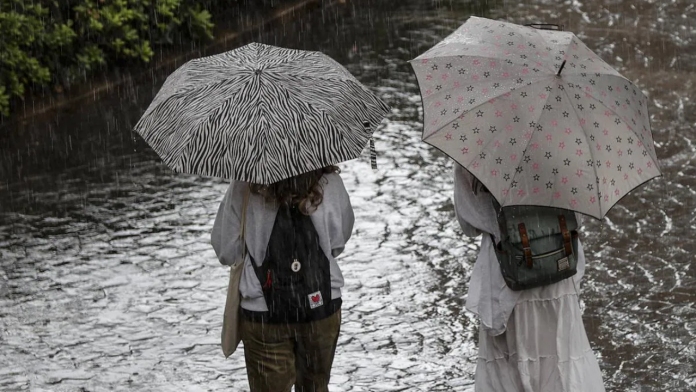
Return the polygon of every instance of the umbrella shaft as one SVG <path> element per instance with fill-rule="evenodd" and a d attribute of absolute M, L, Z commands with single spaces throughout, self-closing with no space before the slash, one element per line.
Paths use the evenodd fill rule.
<path fill-rule="evenodd" d="M 567 60 L 564 60 L 560 67 L 558 72 L 557 75 L 558 76 L 560 76 L 563 69 L 565 65 Z"/>

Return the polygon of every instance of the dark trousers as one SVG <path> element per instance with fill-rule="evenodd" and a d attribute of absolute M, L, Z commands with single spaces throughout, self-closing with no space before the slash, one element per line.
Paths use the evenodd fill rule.
<path fill-rule="evenodd" d="M 332 315 L 324 319 L 307 323 L 287 324 L 273 324 L 251 321 L 247 318 L 243 318 L 241 332 L 244 349 L 246 365 L 251 392 L 290 392 L 294 383 L 296 392 L 328 392 L 329 378 L 341 324 L 341 311 L 339 310 Z"/>

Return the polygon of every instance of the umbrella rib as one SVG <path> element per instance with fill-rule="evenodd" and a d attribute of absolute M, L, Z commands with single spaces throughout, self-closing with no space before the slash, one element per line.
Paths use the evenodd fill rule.
<path fill-rule="evenodd" d="M 249 76 L 253 74 L 254 68 L 260 65 L 255 61 L 253 65 L 248 62 L 242 62 L 236 57 L 229 57 L 230 52 L 194 59 L 189 61 L 180 67 L 178 71 L 185 72 L 184 76 L 191 76 L 189 71 L 204 71 L 206 72 L 210 70 L 210 63 L 204 61 L 210 58 L 220 58 L 225 63 L 217 64 L 223 72 L 229 68 L 228 61 L 239 68 L 234 70 L 235 73 L 249 71 Z M 195 84 L 189 91 L 183 88 L 174 90 L 169 96 L 182 93 L 188 93 L 202 89 L 218 83 L 229 81 L 231 77 L 224 74 L 224 78 L 208 82 L 204 84 Z M 262 47 L 268 45 L 258 44 L 257 48 L 257 57 L 259 57 L 259 53 Z M 290 61 L 284 58 L 277 64 L 281 64 Z M 235 52 L 240 49 L 244 48 L 244 46 L 231 51 Z M 289 51 L 294 49 L 285 49 Z"/>
<path fill-rule="evenodd" d="M 261 143 L 261 147 L 259 149 L 259 156 L 256 161 L 258 165 L 263 160 L 267 164 L 270 159 L 268 155 L 268 144 L 270 129 L 270 112 L 267 110 L 266 105 L 262 104 L 262 80 L 260 77 L 258 82 L 259 88 L 259 93 L 256 97 L 256 106 L 260 112 L 264 112 L 262 118 L 266 119 L 268 126 L 265 133 L 263 131 L 263 139 L 266 139 Z M 269 181 L 267 177 L 267 172 L 261 170 L 262 174 L 260 175 L 264 184 L 265 184 Z M 259 136 L 259 140 L 263 140 L 261 136 Z"/>
<path fill-rule="evenodd" d="M 452 87 L 449 87 L 440 91 L 435 94 L 426 98 L 431 99 L 431 100 L 445 93 L 452 92 L 460 88 L 461 87 L 454 87 L 452 84 Z M 501 91 L 498 95 L 493 96 L 489 98 L 489 100 L 498 98 L 503 95 L 529 85 L 528 84 L 521 86 L 516 86 L 510 89 Z M 540 78 L 538 79 L 543 79 L 556 75 L 545 75 L 543 76 L 536 76 L 532 79 Z M 468 110 L 469 111 L 475 109 L 480 105 L 477 105 Z M 536 83 L 540 80 L 537 80 L 529 83 Z M 485 103 L 487 101 L 483 101 L 481 104 Z"/>
<path fill-rule="evenodd" d="M 518 66 L 525 69 L 524 63 L 519 63 L 515 60 L 507 59 L 503 57 L 505 53 L 503 53 L 498 56 L 500 57 L 495 57 L 492 55 L 454 55 L 436 56 L 428 58 L 423 58 L 426 60 L 433 60 L 435 59 L 440 60 L 453 59 L 457 59 L 462 56 L 472 59 L 480 58 L 481 59 L 495 60 L 499 62 L 504 62 L 508 60 L 512 61 L 512 65 Z M 409 63 L 416 63 L 418 59 L 417 57 L 416 59 L 410 60 Z"/>
<path fill-rule="evenodd" d="M 170 94 L 169 94 L 167 98 L 172 97 L 176 95 L 187 94 L 207 88 L 216 84 L 226 83 L 232 79 L 227 77 L 227 78 L 210 81 L 206 83 L 202 84 L 196 84 L 191 88 L 187 90 L 183 87 L 174 91 Z M 247 69 L 241 69 L 237 72 L 249 71 L 249 75 L 251 75 L 251 71 Z"/>
<path fill-rule="evenodd" d="M 593 163 L 592 167 L 595 175 L 595 182 L 597 186 L 596 194 L 598 202 L 600 205 L 600 216 L 604 215 L 602 212 L 603 203 L 599 194 L 599 187 L 596 181 L 597 177 L 598 179 L 597 165 Z M 592 158 L 594 158 L 592 147 L 590 141 L 589 141 L 583 125 L 581 124 L 580 126 L 583 130 L 583 134 Z M 569 102 L 573 102 L 567 89 L 562 90 L 565 94 Z M 570 104 L 577 118 L 581 118 L 577 110 L 576 106 Z"/>
<path fill-rule="evenodd" d="M 331 116 L 325 116 L 326 111 L 307 102 L 300 100 L 298 101 L 303 104 L 312 111 L 316 111 L 335 124 L 336 124 L 334 120 Z M 278 82 L 276 85 L 278 88 L 283 90 L 288 96 L 292 96 L 291 91 L 284 85 L 282 80 L 278 80 Z M 310 151 L 305 143 L 299 143 L 299 145 L 305 155 L 311 155 L 311 149 Z M 340 132 L 341 138 L 346 139 L 346 136 L 340 126 L 333 127 L 339 132 Z"/>
<path fill-rule="evenodd" d="M 283 49 L 283 51 L 287 53 L 287 51 L 290 51 L 298 53 L 303 56 L 296 58 L 291 58 L 288 56 L 279 56 L 277 64 L 276 62 L 271 65 L 278 65 L 292 63 L 299 60 L 306 60 L 309 54 L 315 55 L 319 54 L 320 55 L 324 55 L 323 53 L 315 51 L 304 51 L 296 49 L 287 48 L 283 48 L 277 47 L 278 48 Z M 269 45 L 264 45 L 268 47 L 275 48 Z M 263 68 L 266 69 L 273 69 L 271 68 Z"/>
<path fill-rule="evenodd" d="M 319 74 L 302 76 L 304 75 L 289 73 L 283 73 L 282 76 L 285 77 L 290 77 L 300 79 L 304 81 L 317 81 L 334 82 L 338 81 L 352 84 L 366 92 L 370 94 L 375 94 L 356 79 L 339 77 L 333 78 L 322 77 Z"/>
<path fill-rule="evenodd" d="M 270 75 L 280 75 L 274 79 L 280 84 L 285 82 L 284 77 L 289 77 L 298 79 L 304 81 L 323 81 L 332 83 L 341 82 L 353 85 L 353 86 L 372 96 L 376 95 L 372 91 L 349 74 L 346 78 L 337 72 L 335 78 L 323 77 L 318 73 L 311 75 L 306 75 L 291 73 L 278 74 L 271 72 Z M 285 90 L 289 93 L 289 90 Z"/>
<path fill-rule="evenodd" d="M 195 123 L 195 127 L 191 127 L 191 130 L 197 133 L 201 131 L 201 126 L 204 122 L 209 120 L 211 116 L 205 116 L 207 117 L 202 117 L 199 121 Z M 211 112 L 212 113 L 216 111 L 226 102 L 233 99 L 239 94 L 241 88 L 229 97 L 221 101 Z M 191 144 L 194 138 L 193 137 L 189 137 L 185 145 L 181 149 L 182 153 L 179 158 L 183 157 L 183 152 L 187 150 L 187 149 Z M 246 88 L 249 84 L 254 78 L 250 78 L 247 82 L 243 84 Z"/>
<path fill-rule="evenodd" d="M 602 102 L 601 102 L 595 97 L 591 94 L 586 94 L 588 95 L 597 102 L 599 103 L 610 111 L 620 119 L 621 119 L 621 116 L 612 109 Z M 631 132 L 638 138 L 642 141 L 642 137 L 636 133 L 636 132 L 627 122 L 626 125 Z M 651 155 L 650 157 L 655 164 L 658 164 L 656 158 Z M 649 149 L 645 147 L 642 147 L 648 152 L 649 154 Z M 598 201 L 599 199 L 601 204 L 601 201 L 599 195 L 598 196 Z M 596 165 L 592 167 L 594 167 L 596 173 Z M 609 209 L 605 210 L 608 212 Z M 590 151 L 592 151 L 591 148 Z"/>
<path fill-rule="evenodd" d="M 339 81 L 345 83 L 358 90 L 360 90 L 367 95 L 365 98 L 370 98 L 377 103 L 382 104 L 382 101 L 371 91 L 367 87 L 356 80 L 346 78 Z M 336 129 L 341 132 L 341 137 L 346 140 L 350 139 L 342 129 L 341 131 L 340 122 L 332 115 L 327 115 L 326 118 L 336 125 Z M 290 96 L 294 95 L 285 85 L 282 79 L 278 78 L 277 83 L 279 87 L 283 88 L 286 93 Z M 315 78 L 309 80 L 319 80 L 336 83 L 336 80 L 321 78 Z M 308 105 L 325 114 L 329 111 L 320 108 L 314 105 Z M 339 107 L 332 107 L 335 111 L 339 111 Z M 360 102 L 368 106 L 362 99 Z"/>
<path fill-rule="evenodd" d="M 281 48 L 286 51 L 290 51 L 298 53 L 303 56 L 297 57 L 282 56 L 277 62 L 270 64 L 264 64 L 270 66 L 262 69 L 266 71 L 271 71 L 275 68 L 282 65 L 291 65 L 297 62 L 304 62 L 311 61 L 324 63 L 328 63 L 327 68 L 331 70 L 336 74 L 335 78 L 322 78 L 322 73 L 318 72 L 311 76 L 316 79 L 331 81 L 338 79 L 343 80 L 350 80 L 359 83 L 357 79 L 339 63 L 322 53 L 317 51 L 303 51 L 295 49 Z M 282 73 L 285 75 L 295 77 L 302 77 L 291 73 Z M 335 65 L 342 67 L 338 69 L 331 67 Z M 342 68 L 346 72 L 338 72 Z M 336 64 L 331 64 L 332 62 Z"/>
<path fill-rule="evenodd" d="M 527 142 L 523 151 L 524 152 L 526 152 L 531 143 L 534 138 L 534 134 L 535 130 L 531 131 L 533 132 L 532 136 Z M 537 118 L 535 122 L 537 124 L 539 124 L 541 119 L 544 115 L 544 109 L 541 109 L 541 113 L 540 114 Z M 548 94 L 545 101 L 544 100 L 544 105 L 548 104 L 552 94 Z M 518 174 L 516 170 L 511 179 L 513 181 L 514 181 Z M 519 166 L 519 161 L 518 164 Z M 508 195 L 510 194 L 509 192 Z"/>
<path fill-rule="evenodd" d="M 220 108 L 222 105 L 231 100 L 235 98 L 239 94 L 240 90 L 242 90 L 248 86 L 249 84 L 253 79 L 254 78 L 249 78 L 246 83 L 243 83 L 242 86 L 233 93 L 228 97 L 218 102 L 220 103 L 213 108 L 212 108 L 211 112 L 213 112 Z M 195 125 L 199 126 L 204 121 L 208 120 L 209 116 L 203 118 Z"/>
<path fill-rule="evenodd" d="M 550 47 L 551 45 L 546 39 L 540 32 L 538 29 L 533 29 L 537 36 L 540 37 L 543 42 Z M 542 63 L 554 74 L 555 74 L 559 71 L 551 68 L 550 64 L 547 62 Z M 572 43 L 572 39 L 571 37 L 571 41 Z M 564 48 L 567 49 L 567 48 L 568 47 Z"/>
<path fill-rule="evenodd" d="M 500 61 L 504 61 L 503 55 L 504 57 L 505 53 L 501 50 L 497 57 L 493 57 L 493 55 L 487 56 L 489 55 L 463 55 L 470 58 L 474 58 L 478 57 L 486 59 L 491 59 Z M 536 35 L 542 39 L 540 40 L 547 45 L 549 44 L 544 37 L 540 33 L 538 29 L 532 29 Z M 460 55 L 450 55 L 446 56 L 436 57 L 438 56 L 431 57 L 431 59 L 444 59 L 453 57 L 457 57 Z M 543 63 L 551 73 L 555 75 L 557 71 L 551 68 L 548 63 L 545 62 Z M 422 57 L 428 53 L 426 52 L 409 62 L 414 62 L 419 59 L 427 59 L 427 57 Z M 521 64 L 516 61 L 511 60 L 513 64 L 524 68 L 524 63 Z M 516 29 L 521 36 L 525 36 L 522 33 L 522 29 Z M 533 41 L 525 38 L 526 42 L 531 42 Z M 451 42 L 458 43 L 457 41 L 453 41 Z M 478 45 L 471 45 L 474 46 L 480 46 Z M 519 27 L 524 27 L 522 26 L 516 26 Z M 431 48 L 431 50 L 435 48 Z"/>
<path fill-rule="evenodd" d="M 204 70 L 211 65 L 210 59 L 220 60 L 223 65 L 228 65 L 228 63 L 233 63 L 233 65 L 242 66 L 248 66 L 248 63 L 237 57 L 229 56 L 230 52 L 235 52 L 236 55 L 237 50 L 244 48 L 240 47 L 236 49 L 229 52 L 225 52 L 208 56 L 191 59 L 179 68 L 186 67 L 185 70 L 191 69 L 198 70 L 202 69 Z"/>
<path fill-rule="evenodd" d="M 520 91 L 550 77 L 548 75 L 543 77 L 539 77 L 540 79 L 534 82 L 531 82 L 521 87 L 517 87 L 504 91 L 497 95 L 492 97 L 487 100 L 480 103 L 465 111 L 463 114 L 469 113 L 476 109 L 477 109 L 486 104 L 492 99 L 497 99 L 506 94 L 515 91 Z M 445 123 L 430 134 L 421 138 L 425 140 L 429 138 L 440 131 L 445 127 L 460 118 L 460 116 L 456 116 L 451 120 Z M 426 112 L 424 109 L 424 121 Z M 443 93 L 441 91 L 438 95 Z"/>
<path fill-rule="evenodd" d="M 610 107 L 605 103 L 601 101 L 591 93 L 585 92 L 585 94 L 597 102 L 615 115 L 620 119 L 623 120 L 620 114 Z M 626 121 L 626 125 L 639 139 L 643 139 L 636 131 L 633 127 L 631 127 Z M 618 78 L 624 82 L 633 83 L 628 80 L 622 77 L 614 75 L 608 75 L 606 76 L 611 77 Z M 656 163 L 656 157 L 651 156 L 652 159 Z M 646 112 L 647 110 L 647 103 L 646 105 Z M 646 151 L 648 150 L 646 147 Z"/>

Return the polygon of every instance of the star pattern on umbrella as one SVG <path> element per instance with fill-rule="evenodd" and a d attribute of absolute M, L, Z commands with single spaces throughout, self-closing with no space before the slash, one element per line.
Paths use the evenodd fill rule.
<path fill-rule="evenodd" d="M 523 192 L 510 192 L 500 199 L 513 204 L 534 198 L 553 199 L 558 207 L 577 208 L 581 211 L 598 211 L 597 203 L 610 206 L 624 196 L 637 183 L 642 183 L 659 173 L 647 112 L 640 109 L 646 106 L 647 99 L 637 87 L 628 81 L 590 50 L 571 33 L 565 32 L 536 31 L 508 23 L 501 23 L 501 27 L 492 24 L 475 38 L 476 45 L 461 45 L 468 40 L 467 32 L 461 31 L 449 37 L 413 62 L 426 110 L 425 140 L 452 156 L 479 178 L 487 178 L 496 169 L 496 177 L 507 182 L 507 186 L 491 184 L 489 189 L 499 195 L 505 189 L 510 190 L 510 174 L 514 172 L 517 188 Z M 477 135 L 477 139 L 456 137 L 445 147 L 445 135 L 439 129 L 446 129 L 462 135 Z M 607 180 L 587 189 L 588 176 L 595 171 Z M 564 71 L 560 78 L 553 71 L 546 76 L 547 69 L 558 70 L 563 60 L 567 60 L 566 67 L 577 71 Z M 552 185 L 547 194 L 542 186 L 535 191 L 532 185 L 536 181 Z M 471 18 L 470 32 L 480 27 L 481 18 Z M 506 42 L 495 38 L 510 32 L 517 34 Z M 435 107 L 441 120 L 433 121 L 432 116 Z M 455 109 L 459 109 L 467 117 L 460 120 Z M 476 154 L 460 154 L 463 147 Z M 452 121 L 457 120 L 462 127 L 455 128 Z M 430 69 L 434 64 L 438 65 L 438 73 Z M 447 88 L 438 93 L 438 84 Z M 421 69 L 420 59 L 428 59 Z M 501 54 L 500 49 L 508 51 L 506 56 Z M 452 49 L 446 48 L 449 42 L 453 44 Z"/>

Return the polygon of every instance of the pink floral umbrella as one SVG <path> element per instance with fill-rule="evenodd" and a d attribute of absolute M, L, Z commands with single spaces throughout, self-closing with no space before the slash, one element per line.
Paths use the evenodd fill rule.
<path fill-rule="evenodd" d="M 424 110 L 423 140 L 441 150 L 467 169 L 485 185 L 502 205 L 540 205 L 569 209 L 601 219 L 615 203 L 632 190 L 660 174 L 650 127 L 646 98 L 641 90 L 598 57 L 571 32 L 543 30 L 472 16 L 464 25 L 428 51 L 411 61 L 420 86 Z"/>

